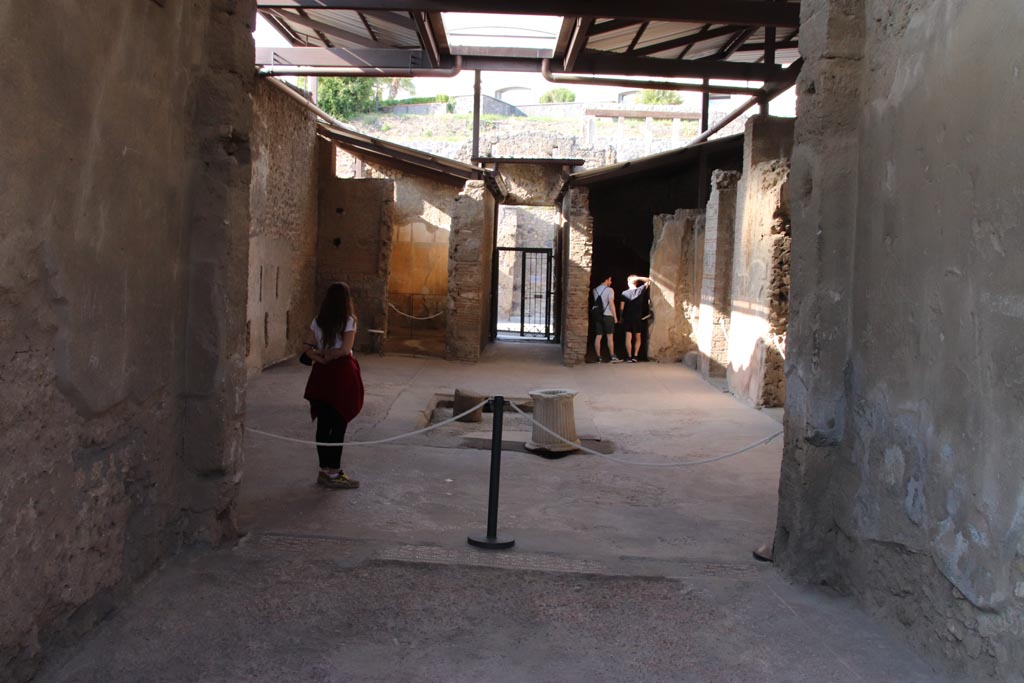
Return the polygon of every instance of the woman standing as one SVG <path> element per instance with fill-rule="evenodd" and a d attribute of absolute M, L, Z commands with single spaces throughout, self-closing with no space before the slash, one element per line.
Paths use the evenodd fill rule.
<path fill-rule="evenodd" d="M 316 441 L 320 443 L 340 443 L 344 441 L 347 425 L 361 410 L 363 399 L 363 388 L 358 364 L 352 355 L 357 321 L 349 285 L 339 282 L 329 286 L 317 316 L 312 322 L 306 336 L 306 355 L 314 362 L 304 396 L 309 401 L 312 418 L 317 422 Z M 341 469 L 342 446 L 317 445 L 320 467 L 317 484 L 330 488 L 359 488 L 359 482 L 348 477 Z"/>

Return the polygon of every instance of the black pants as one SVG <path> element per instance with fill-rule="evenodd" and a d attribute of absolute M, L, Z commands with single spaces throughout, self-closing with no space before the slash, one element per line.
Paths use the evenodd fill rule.
<path fill-rule="evenodd" d="M 346 420 L 338 414 L 330 404 L 320 401 L 316 401 L 312 403 L 316 411 L 317 417 L 316 442 L 338 443 L 344 441 L 347 424 Z M 339 446 L 317 446 L 320 469 L 340 469 L 340 462 L 343 448 Z"/>

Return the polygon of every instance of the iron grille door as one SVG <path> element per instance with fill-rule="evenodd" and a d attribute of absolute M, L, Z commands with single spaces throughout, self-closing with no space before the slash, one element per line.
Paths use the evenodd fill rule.
<path fill-rule="evenodd" d="M 554 335 L 552 315 L 552 287 L 553 250 L 544 248 L 498 247 L 498 294 L 495 298 L 497 327 L 496 336 L 512 336 L 550 340 Z"/>

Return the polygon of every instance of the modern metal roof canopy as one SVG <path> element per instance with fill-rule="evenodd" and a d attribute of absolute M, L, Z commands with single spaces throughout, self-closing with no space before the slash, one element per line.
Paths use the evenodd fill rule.
<path fill-rule="evenodd" d="M 293 48 L 257 50 L 257 64 L 273 67 L 273 73 L 302 73 L 303 68 L 314 67 L 323 75 L 336 68 L 339 75 L 379 75 L 384 68 L 410 76 L 454 76 L 456 63 L 441 12 L 461 12 L 561 16 L 561 29 L 551 55 L 499 56 L 494 47 L 458 47 L 464 70 L 545 72 L 554 75 L 640 76 L 764 82 L 768 86 L 791 83 L 796 73 L 783 67 L 798 59 L 799 0 L 634 0 L 627 2 L 604 0 L 257 0 L 259 12 L 291 42 Z M 715 92 L 727 92 L 730 85 L 715 83 Z M 736 91 L 750 93 L 749 85 L 736 84 Z M 521 54 L 511 49 L 504 54 Z"/>

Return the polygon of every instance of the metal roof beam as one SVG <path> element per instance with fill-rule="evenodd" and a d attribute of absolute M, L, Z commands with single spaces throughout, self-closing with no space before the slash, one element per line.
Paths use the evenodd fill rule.
<path fill-rule="evenodd" d="M 589 35 L 589 30 L 594 21 L 594 17 L 580 17 L 577 21 L 577 25 L 570 41 L 565 55 L 563 64 L 566 71 L 572 71 L 579 57 L 585 48 Z"/>
<path fill-rule="evenodd" d="M 669 50 L 694 44 L 701 41 L 732 34 L 736 32 L 736 27 L 726 26 L 697 33 L 642 47 L 631 51 L 634 56 L 645 56 Z"/>
<path fill-rule="evenodd" d="M 421 50 L 389 49 L 361 49 L 302 47 L 293 48 L 256 48 L 256 65 L 275 65 L 339 67 L 394 68 L 425 68 L 427 64 L 426 54 Z"/>
<path fill-rule="evenodd" d="M 413 19 L 416 25 L 416 30 L 422 45 L 427 52 L 431 65 L 436 68 L 440 65 L 441 57 L 437 43 L 429 22 L 427 13 L 417 11 L 413 13 Z"/>
<path fill-rule="evenodd" d="M 277 14 L 279 19 L 301 25 L 318 32 L 322 32 L 332 38 L 343 41 L 370 48 L 379 47 L 379 43 L 368 37 L 359 35 L 301 15 L 281 12 Z"/>
<path fill-rule="evenodd" d="M 500 13 L 557 16 L 579 16 L 586 15 L 612 19 L 657 20 L 702 23 L 727 23 L 737 25 L 759 26 L 800 27 L 800 5 L 793 3 L 770 3 L 759 0 L 680 0 L 674 3 L 661 0 L 635 0 L 627 3 L 620 0 L 257 0 L 258 7 L 326 9 L 383 10 L 448 12 Z"/>
<path fill-rule="evenodd" d="M 360 13 L 396 27 L 408 30 L 416 30 L 416 23 L 407 15 L 396 12 L 385 11 L 365 10 Z"/>
<path fill-rule="evenodd" d="M 638 25 L 642 22 L 636 20 L 626 19 L 612 19 L 599 24 L 595 24 L 590 31 L 590 35 L 595 36 Z"/>
<path fill-rule="evenodd" d="M 734 62 L 694 60 L 671 60 L 600 53 L 582 55 L 577 61 L 573 74 L 612 74 L 617 75 L 748 80 L 771 82 L 787 79 L 786 70 L 779 66 Z"/>

